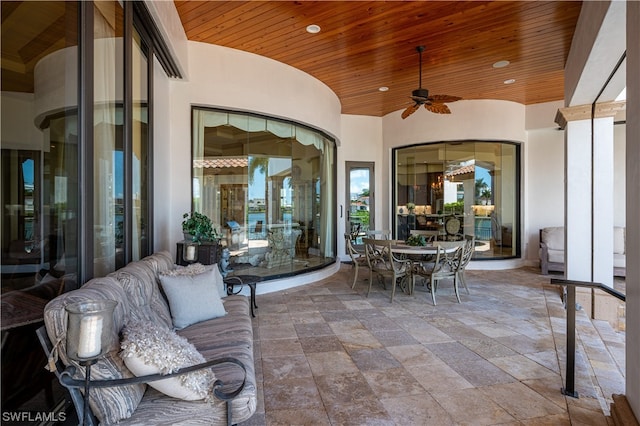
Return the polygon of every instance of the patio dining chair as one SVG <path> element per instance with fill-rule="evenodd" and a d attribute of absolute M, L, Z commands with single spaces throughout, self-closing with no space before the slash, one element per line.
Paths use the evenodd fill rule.
<path fill-rule="evenodd" d="M 367 238 L 363 238 L 368 265 L 370 270 L 369 279 L 369 287 L 367 293 L 367 298 L 371 289 L 374 273 L 378 276 L 378 281 L 382 283 L 385 290 L 386 288 L 385 277 L 391 277 L 392 289 L 391 298 L 392 303 L 397 285 L 399 280 L 405 280 L 408 286 L 412 286 L 413 281 L 412 272 L 412 261 L 408 259 L 401 259 L 394 255 L 392 251 L 392 245 L 396 242 L 392 240 L 384 240 Z M 407 290 L 411 292 L 411 287 Z"/>
<path fill-rule="evenodd" d="M 439 234 L 439 231 L 435 230 L 411 230 L 409 231 L 410 235 L 422 235 L 428 243 L 436 240 Z"/>
<path fill-rule="evenodd" d="M 467 284 L 465 276 L 465 270 L 473 255 L 475 250 L 475 236 L 471 235 L 464 235 L 465 243 L 463 247 L 463 252 L 460 260 L 461 264 L 457 266 L 458 274 L 458 281 L 462 284 L 465 289 L 467 294 L 469 294 L 469 290 Z"/>
<path fill-rule="evenodd" d="M 462 264 L 462 260 L 464 249 L 464 243 L 456 245 L 444 242 L 436 242 L 437 252 L 433 262 L 421 262 L 417 268 L 414 268 L 414 275 L 422 276 L 426 278 L 434 306 L 437 305 L 435 295 L 439 282 L 446 279 L 453 279 L 453 286 L 457 301 L 461 303 L 458 286 L 460 268 Z M 445 249 L 447 248 L 455 248 L 454 252 Z"/>
<path fill-rule="evenodd" d="M 390 240 L 391 238 L 391 231 L 386 229 L 382 230 L 372 230 L 370 229 L 366 231 L 366 235 L 368 238 L 379 239 Z"/>
<path fill-rule="evenodd" d="M 354 243 L 355 239 L 351 233 L 344 233 L 346 252 L 350 256 L 352 263 L 354 271 L 354 275 L 352 284 L 351 288 L 354 289 L 356 284 L 360 267 L 368 267 L 367 257 L 364 249 L 357 248 Z"/>

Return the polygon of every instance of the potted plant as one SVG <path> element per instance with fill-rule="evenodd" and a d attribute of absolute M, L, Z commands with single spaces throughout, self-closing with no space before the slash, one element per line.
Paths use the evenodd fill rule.
<path fill-rule="evenodd" d="M 416 234 L 412 234 L 407 238 L 406 243 L 407 245 L 412 246 L 426 246 L 427 244 L 426 238 L 422 235 Z"/>
<path fill-rule="evenodd" d="M 183 214 L 182 230 L 185 235 L 185 240 L 202 241 L 216 241 L 220 237 L 214 228 L 211 219 L 206 215 L 196 212 L 192 212 Z"/>

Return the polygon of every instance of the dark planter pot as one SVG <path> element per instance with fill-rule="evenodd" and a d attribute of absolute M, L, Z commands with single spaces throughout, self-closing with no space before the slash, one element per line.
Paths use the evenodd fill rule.
<path fill-rule="evenodd" d="M 198 257 L 197 262 L 206 265 L 218 263 L 222 252 L 222 247 L 218 241 L 202 241 L 198 246 Z M 183 253 L 183 242 L 177 242 L 176 259 L 176 264 L 181 265 L 188 265 L 188 263 L 184 261 L 182 253 Z"/>

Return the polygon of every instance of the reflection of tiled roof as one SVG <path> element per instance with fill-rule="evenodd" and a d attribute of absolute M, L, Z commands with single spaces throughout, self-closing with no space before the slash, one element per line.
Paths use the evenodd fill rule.
<path fill-rule="evenodd" d="M 193 160 L 193 166 L 197 168 L 223 168 L 248 167 L 248 158 L 219 158 L 201 159 Z"/>
<path fill-rule="evenodd" d="M 475 165 L 471 164 L 473 165 L 468 165 L 461 167 L 446 174 L 448 176 L 453 176 L 471 173 L 474 173 L 475 169 Z"/>

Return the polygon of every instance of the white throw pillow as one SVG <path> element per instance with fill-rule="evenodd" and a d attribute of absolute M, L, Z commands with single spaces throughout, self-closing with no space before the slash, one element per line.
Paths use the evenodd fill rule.
<path fill-rule="evenodd" d="M 564 251 L 564 227 L 548 227 L 542 229 L 542 241 L 547 244 L 548 249 L 553 250 L 560 250 Z"/>
<path fill-rule="evenodd" d="M 198 322 L 227 315 L 216 285 L 216 270 L 210 269 L 196 275 L 174 275 L 160 274 L 161 285 L 169 303 L 173 324 L 176 329 L 181 329 Z"/>
<path fill-rule="evenodd" d="M 121 356 L 125 364 L 134 375 L 138 377 L 153 374 L 168 374 L 182 368 L 205 362 L 204 357 L 184 338 L 164 327 L 149 321 L 141 321 L 128 324 L 123 330 L 123 339 L 121 343 Z M 189 401 L 207 399 L 215 378 L 214 374 L 210 369 L 206 369 L 171 378 L 147 383 L 148 385 L 169 396 Z"/>
<path fill-rule="evenodd" d="M 195 263 L 186 266 L 176 265 L 175 269 L 163 272 L 164 275 L 176 276 L 181 275 L 197 275 L 213 269 L 215 278 L 215 284 L 221 298 L 227 297 L 227 295 L 224 283 L 224 279 L 219 269 L 218 264 L 208 265 L 203 265 L 199 263 Z"/>

